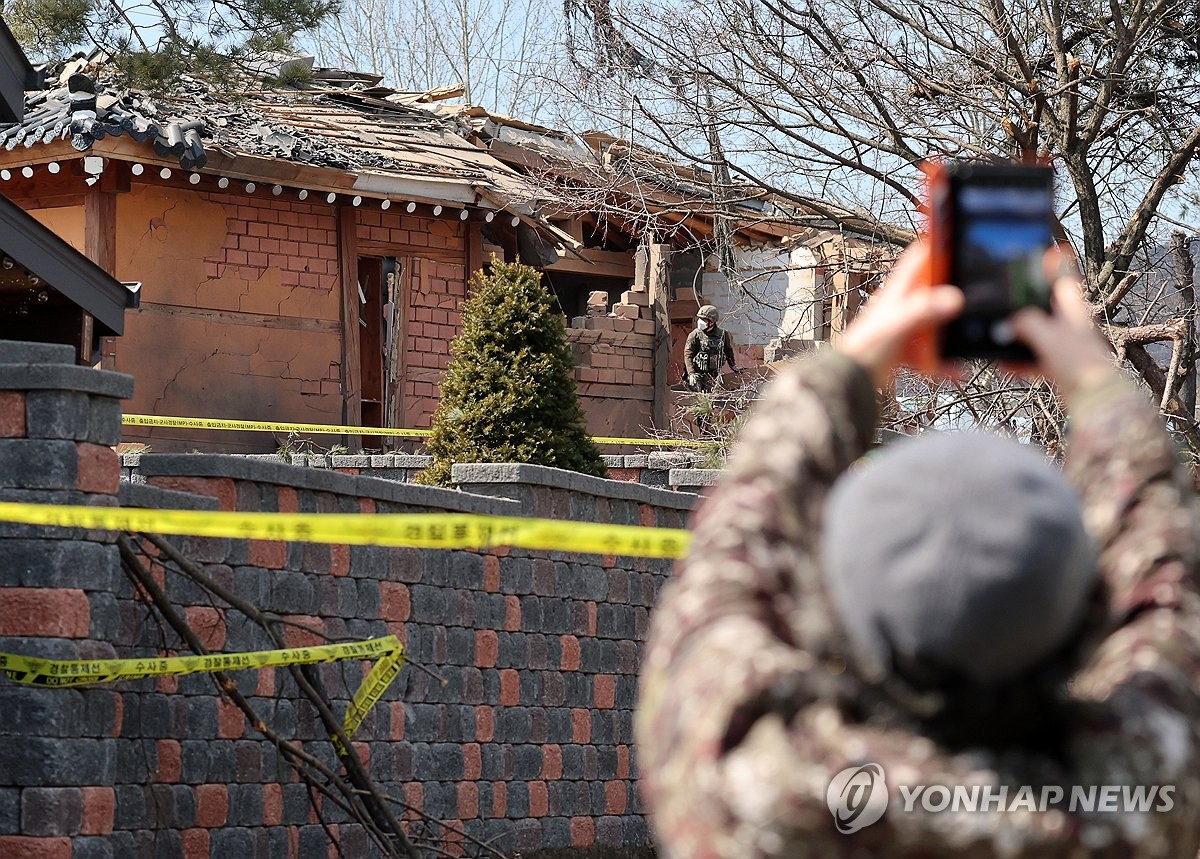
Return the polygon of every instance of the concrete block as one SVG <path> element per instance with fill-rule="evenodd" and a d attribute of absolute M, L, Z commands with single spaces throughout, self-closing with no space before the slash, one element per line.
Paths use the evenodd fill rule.
<path fill-rule="evenodd" d="M 589 315 L 592 308 L 597 307 L 602 307 L 607 308 L 609 304 L 609 297 L 607 291 L 593 291 L 588 294 L 587 303 L 589 310 Z"/>
<path fill-rule="evenodd" d="M 71 489 L 75 488 L 78 471 L 78 457 L 75 441 L 31 439 L 13 439 L 0 441 L 0 482 L 5 486 L 26 489 Z"/>
<path fill-rule="evenodd" d="M 633 331 L 635 319 L 616 317 L 612 319 L 612 327 L 615 333 L 629 333 Z"/>
<path fill-rule="evenodd" d="M 617 303 L 612 306 L 612 311 L 611 315 L 618 318 L 632 320 L 640 318 L 640 308 L 637 304 Z"/>
<path fill-rule="evenodd" d="M 589 330 L 604 331 L 610 331 L 614 330 L 612 324 L 613 318 L 606 315 L 602 316 L 589 317 L 587 326 Z"/>
<path fill-rule="evenodd" d="M 58 364 L 73 365 L 75 361 L 75 351 L 73 347 L 65 345 L 35 342 L 0 340 L 0 364 Z"/>
<path fill-rule="evenodd" d="M 568 327 L 574 329 L 585 329 L 587 326 L 588 317 L 584 316 L 577 317 L 572 317 Z"/>
<path fill-rule="evenodd" d="M 634 333 L 646 335 L 654 335 L 656 328 L 654 319 L 638 319 L 634 321 Z"/>
<path fill-rule="evenodd" d="M 120 399 L 127 399 L 133 395 L 133 377 L 125 374 L 96 370 L 89 367 L 55 364 L 41 364 L 25 365 L 0 363 L 0 390 L 63 390 L 78 391 Z"/>
<path fill-rule="evenodd" d="M 630 305 L 635 305 L 639 307 L 646 307 L 650 304 L 648 292 L 641 290 L 631 290 L 622 293 L 621 300 L 621 304 Z"/>
<path fill-rule="evenodd" d="M 28 438 L 87 440 L 88 428 L 90 411 L 88 394 L 76 391 L 44 390 L 27 392 L 26 401 L 26 434 Z"/>
<path fill-rule="evenodd" d="M 77 787 L 40 788 L 30 787 L 21 792 L 21 826 L 23 834 L 31 836 L 66 836 L 79 834 L 82 817 L 82 790 Z"/>

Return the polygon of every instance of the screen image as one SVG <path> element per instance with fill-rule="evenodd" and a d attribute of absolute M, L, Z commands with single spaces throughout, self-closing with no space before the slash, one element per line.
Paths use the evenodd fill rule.
<path fill-rule="evenodd" d="M 1041 268 L 1044 251 L 1051 245 L 1050 216 L 1051 194 L 1043 188 L 999 187 L 992 188 L 972 186 L 963 189 L 958 201 L 958 222 L 955 281 L 964 289 L 966 301 L 965 314 L 998 317 L 1007 316 L 1016 308 L 1033 304 L 1045 306 L 1048 300 L 1047 287 Z"/>

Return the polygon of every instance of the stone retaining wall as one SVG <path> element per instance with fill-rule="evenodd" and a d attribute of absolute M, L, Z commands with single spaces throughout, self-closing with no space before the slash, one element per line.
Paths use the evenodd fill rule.
<path fill-rule="evenodd" d="M 288 647 L 397 634 L 424 671 L 407 666 L 363 724 L 353 746 L 383 789 L 405 803 L 395 807 L 409 829 L 457 850 L 456 826 L 508 853 L 599 845 L 636 848 L 650 843 L 637 792 L 632 717 L 637 671 L 651 606 L 672 565 L 662 560 L 519 550 L 452 551 L 180 537 L 168 541 L 234 596 L 276 616 Z M 365 829 L 327 801 L 314 800 L 275 748 L 204 674 L 65 689 L 0 685 L 0 856 L 330 856 L 335 840 L 345 856 L 375 855 Z M 694 495 L 529 466 L 458 465 L 459 491 L 235 456 L 144 454 L 120 485 L 120 462 L 108 446 L 119 438 L 118 398 L 128 395 L 128 377 L 48 363 L 70 358 L 22 344 L 0 344 L 0 500 L 256 511 L 384 513 L 467 512 L 680 528 L 696 500 Z M 156 656 L 189 652 L 122 571 L 112 533 L 56 530 L 0 524 L 0 651 L 63 659 Z M 137 540 L 152 577 L 209 649 L 231 652 L 275 647 L 265 630 L 182 574 L 152 546 Z M 288 669 L 243 670 L 230 675 L 269 728 L 336 770 L 339 765 L 314 709 Z M 339 714 L 363 675 L 363 663 L 322 664 L 315 672 Z"/>

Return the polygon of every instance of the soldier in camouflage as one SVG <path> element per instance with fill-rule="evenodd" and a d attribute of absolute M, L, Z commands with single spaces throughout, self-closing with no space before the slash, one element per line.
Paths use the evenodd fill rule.
<path fill-rule="evenodd" d="M 724 482 L 696 514 L 694 546 L 654 611 L 643 671 L 636 730 L 642 791 L 665 857 L 672 859 L 829 859 L 833 857 L 1195 857 L 1200 839 L 1200 605 L 1191 483 L 1155 410 L 1113 367 L 1073 277 L 1055 283 L 1055 315 L 1023 310 L 1013 324 L 1068 402 L 1073 424 L 1064 471 L 1079 493 L 1081 515 L 1095 549 L 1095 588 L 1071 650 L 1076 671 L 1067 686 L 1055 685 L 1061 704 L 1023 713 L 1022 742 L 972 741 L 970 724 L 949 740 L 866 678 L 849 644 L 820 561 L 824 510 L 832 486 L 870 446 L 876 425 L 876 395 L 917 331 L 944 322 L 962 309 L 959 290 L 922 284 L 927 255 L 919 245 L 909 251 L 833 352 L 792 365 L 773 382 L 743 433 Z M 930 810 L 918 802 L 906 810 L 902 787 L 920 785 L 1030 788 L 1171 785 L 1170 801 L 1145 811 L 1115 811 L 1060 802 L 1024 807 Z M 877 822 L 843 835 L 831 813 L 830 780 L 848 768 L 884 774 L 886 807 Z M 986 721 L 989 704 L 975 704 Z"/>
<path fill-rule="evenodd" d="M 738 372 L 731 337 L 727 331 L 718 327 L 719 313 L 713 305 L 704 305 L 697 311 L 695 331 L 690 332 L 685 344 L 684 364 L 686 381 L 690 390 L 704 392 L 712 390 L 720 374 L 721 368 L 726 362 L 734 372 Z"/>

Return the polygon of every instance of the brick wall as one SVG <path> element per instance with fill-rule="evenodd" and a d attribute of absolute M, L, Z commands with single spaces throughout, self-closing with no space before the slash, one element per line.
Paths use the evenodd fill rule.
<path fill-rule="evenodd" d="M 354 746 L 377 781 L 411 808 L 398 808 L 411 832 L 427 834 L 456 849 L 453 833 L 417 819 L 423 814 L 458 826 L 508 852 L 602 844 L 632 847 L 649 843 L 636 788 L 636 758 L 631 736 L 635 678 L 651 605 L 670 568 L 667 561 L 517 550 L 443 551 L 173 537 L 174 544 L 209 576 L 254 605 L 330 637 L 358 639 L 394 632 L 407 644 L 413 660 L 440 674 L 445 685 L 409 665 L 365 721 Z M 53 855 L 323 856 L 336 839 L 345 855 L 372 855 L 365 830 L 325 801 L 323 829 L 306 790 L 269 744 L 205 675 L 194 675 L 73 689 L 37 689 L 0 683 L 0 855 Z M 138 506 L 208 506 L 231 510 L 382 513 L 450 510 L 680 527 L 695 496 L 528 466 L 459 466 L 459 492 L 238 457 L 150 454 L 137 465 L 147 483 L 122 485 L 120 503 Z M 0 526 L 0 650 L 62 658 L 142 657 L 187 651 L 122 574 L 109 536 Z M 0 441 L 2 497 L 115 504 L 117 459 L 80 466 L 94 439 L 111 440 L 117 412 L 89 393 L 89 418 L 75 421 L 68 447 L 40 453 L 38 474 L 61 472 L 63 486 L 42 497 L 47 481 L 3 458 L 4 445 L 43 442 L 28 438 Z M 153 548 L 144 546 L 150 573 L 209 647 L 229 651 L 271 648 L 265 631 L 179 573 Z M 313 709 L 285 668 L 230 675 L 269 727 L 335 768 L 333 753 Z M 321 666 L 317 673 L 339 713 L 364 673 L 360 662 Z M 0 399 L 11 406 L 32 381 L 0 365 Z M 3 431 L 12 434 L 41 426 L 26 393 L 25 428 L 6 407 Z M 321 636 L 293 625 L 283 629 L 288 645 L 315 644 Z M 75 472 L 49 464 L 75 451 Z M 77 368 L 54 368 L 89 373 L 113 386 L 112 376 Z"/>
<path fill-rule="evenodd" d="M 593 435 L 631 437 L 642 437 L 653 423 L 654 380 L 653 375 L 653 334 L 591 328 L 569 328 L 566 333 L 575 359 L 577 388 L 581 402 L 588 416 L 588 429 Z M 589 324 L 614 324 L 620 322 L 634 324 L 634 320 L 623 320 L 598 317 L 587 320 Z M 649 320 L 636 320 L 640 323 L 654 324 Z"/>

